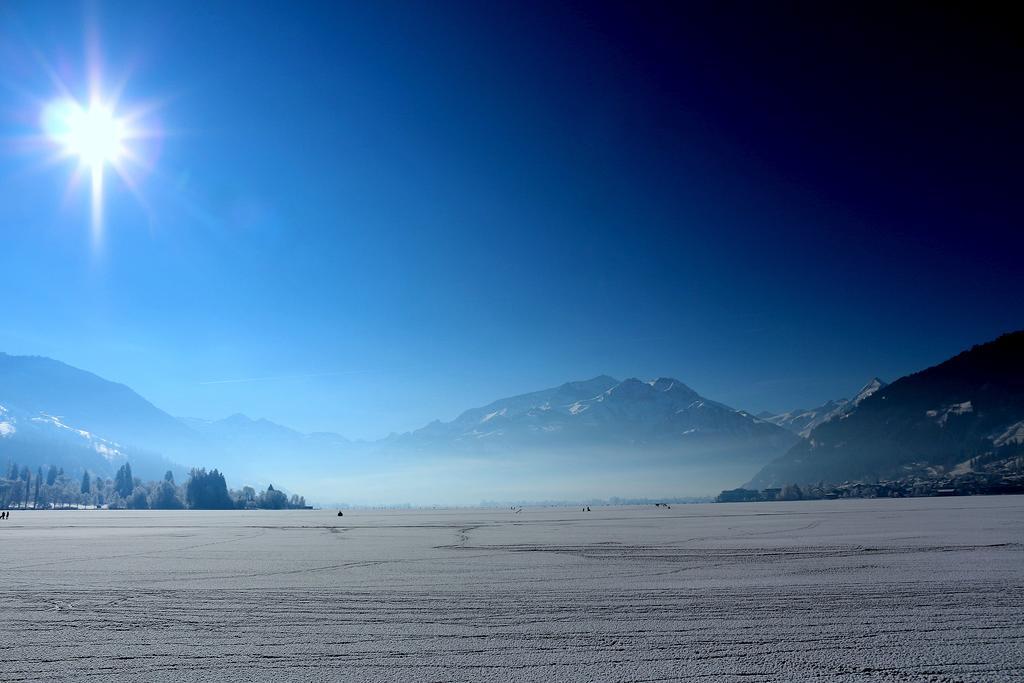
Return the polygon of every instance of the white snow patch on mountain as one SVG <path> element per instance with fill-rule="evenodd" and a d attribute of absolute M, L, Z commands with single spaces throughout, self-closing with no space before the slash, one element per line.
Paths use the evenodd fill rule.
<path fill-rule="evenodd" d="M 74 435 L 84 440 L 98 453 L 109 461 L 124 457 L 119 444 L 95 435 L 88 431 L 65 424 L 62 418 L 44 413 L 40 413 L 40 416 L 32 417 L 30 421 L 40 425 L 57 428 L 58 432 L 62 430 L 70 435 Z M 13 424 L 11 425 L 12 434 L 14 430 Z"/>
<path fill-rule="evenodd" d="M 855 396 L 851 402 L 854 407 L 859 405 L 863 401 L 874 394 L 881 389 L 885 387 L 887 383 L 880 379 L 875 377 L 864 386 Z"/>
<path fill-rule="evenodd" d="M 104 443 L 98 442 L 93 445 L 96 452 L 101 455 L 109 461 L 113 461 L 121 457 L 123 455 L 116 449 L 111 447 Z"/>
<path fill-rule="evenodd" d="M 33 422 L 48 423 L 60 428 L 65 429 L 76 433 L 80 436 L 86 439 L 91 439 L 92 435 L 87 431 L 75 428 L 65 424 L 60 417 L 49 415 L 42 412 L 40 417 L 35 417 L 31 418 Z"/>
<path fill-rule="evenodd" d="M 584 404 L 580 402 L 576 402 L 570 406 L 568 410 L 572 415 L 576 415 L 588 409 L 589 405 Z"/>
<path fill-rule="evenodd" d="M 1024 443 L 1024 421 L 1019 421 L 1011 425 L 993 440 L 994 446 L 1000 447 L 1012 444 L 1019 444 Z"/>
<path fill-rule="evenodd" d="M 480 422 L 487 422 L 499 416 L 504 416 L 507 412 L 507 408 L 503 408 L 492 412 L 486 415 Z"/>
<path fill-rule="evenodd" d="M 934 419 L 939 425 L 945 425 L 951 416 L 957 416 L 974 412 L 973 406 L 971 401 L 966 401 L 961 403 L 955 404 L 938 409 L 934 409 L 926 411 L 926 416 Z"/>

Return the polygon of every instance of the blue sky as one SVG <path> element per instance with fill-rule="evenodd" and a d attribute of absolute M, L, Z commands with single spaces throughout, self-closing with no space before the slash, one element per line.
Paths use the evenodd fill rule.
<path fill-rule="evenodd" d="M 9 3 L 0 8 L 0 351 L 51 356 L 129 385 L 172 414 L 217 418 L 239 411 L 305 430 L 330 430 L 365 439 L 403 431 L 500 397 L 596 375 L 677 377 L 711 398 L 751 410 L 784 410 L 850 394 L 874 374 L 893 379 L 1022 325 L 1018 164 L 1020 95 L 1006 87 L 1020 53 L 959 17 L 895 16 L 866 48 L 860 28 L 877 25 L 867 16 L 759 15 L 754 7 L 692 4 L 679 15 L 653 4 L 634 11 L 596 4 L 398 3 L 138 3 Z M 101 239 L 91 235 L 88 189 L 67 190 L 72 162 L 42 167 L 43 152 L 19 142 L 37 132 L 41 105 L 58 95 L 48 70 L 84 98 L 90 43 L 99 47 L 105 82 L 124 82 L 121 105 L 153 104 L 148 118 L 162 133 L 143 147 L 152 169 L 135 175 L 136 193 L 108 177 Z"/>

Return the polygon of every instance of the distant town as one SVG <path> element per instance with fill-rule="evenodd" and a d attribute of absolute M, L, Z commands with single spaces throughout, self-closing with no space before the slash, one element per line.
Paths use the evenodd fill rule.
<path fill-rule="evenodd" d="M 716 498 L 714 502 L 754 502 L 808 500 L 825 500 L 847 498 L 884 498 L 985 495 L 1024 494 L 1024 457 L 1008 463 L 1002 463 L 998 469 L 986 471 L 960 471 L 940 472 L 930 471 L 920 474 L 896 479 L 871 482 L 856 481 L 833 484 L 800 485 L 792 484 L 777 488 L 766 488 L 759 490 L 740 488 L 722 491 Z"/>

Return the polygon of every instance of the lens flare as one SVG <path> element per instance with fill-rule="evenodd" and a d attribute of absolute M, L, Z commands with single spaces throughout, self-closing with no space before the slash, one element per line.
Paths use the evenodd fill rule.
<path fill-rule="evenodd" d="M 115 165 L 121 161 L 126 151 L 125 144 L 130 132 L 125 122 L 116 116 L 110 106 L 97 102 L 85 107 L 74 101 L 65 99 L 51 104 L 44 115 L 46 131 L 52 140 L 69 156 L 78 158 L 81 164 L 92 169 L 110 164 Z"/>
<path fill-rule="evenodd" d="M 73 99 L 65 97 L 52 102 L 45 107 L 42 116 L 42 125 L 47 137 L 58 147 L 60 157 L 78 159 L 79 173 L 87 172 L 91 185 L 91 222 L 94 238 L 98 240 L 102 231 L 104 182 L 105 173 L 108 166 L 125 178 L 124 162 L 133 156 L 127 142 L 137 135 L 129 124 L 127 118 L 118 116 L 112 106 L 94 98 L 86 107 Z"/>

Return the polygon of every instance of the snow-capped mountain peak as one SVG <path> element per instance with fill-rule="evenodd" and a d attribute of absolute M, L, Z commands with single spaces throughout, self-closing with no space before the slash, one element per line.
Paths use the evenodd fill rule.
<path fill-rule="evenodd" d="M 419 430 L 395 438 L 392 442 L 419 448 L 471 448 L 486 442 L 488 449 L 508 448 L 574 447 L 585 448 L 584 444 L 608 446 L 644 444 L 650 446 L 680 448 L 695 440 L 720 440 L 724 451 L 732 449 L 726 442 L 742 441 L 741 451 L 751 441 L 794 443 L 796 439 L 776 426 L 702 396 L 679 380 L 669 377 L 646 380 L 631 377 L 620 382 L 604 375 L 590 380 L 566 383 L 561 386 L 499 400 L 485 406 L 466 411 L 451 422 L 430 424 Z M 775 450 L 779 445 L 772 445 L 766 450 Z"/>
<path fill-rule="evenodd" d="M 888 385 L 886 382 L 877 377 L 874 377 L 859 390 L 851 402 L 854 407 L 860 404 L 862 401 L 871 396 L 881 389 Z"/>
<path fill-rule="evenodd" d="M 759 418 L 797 433 L 806 439 L 812 430 L 818 426 L 834 418 L 838 418 L 848 414 L 863 401 L 885 387 L 887 383 L 875 376 L 857 392 L 852 399 L 843 399 L 830 400 L 820 406 L 810 409 L 797 409 L 777 415 L 760 414 Z"/>

